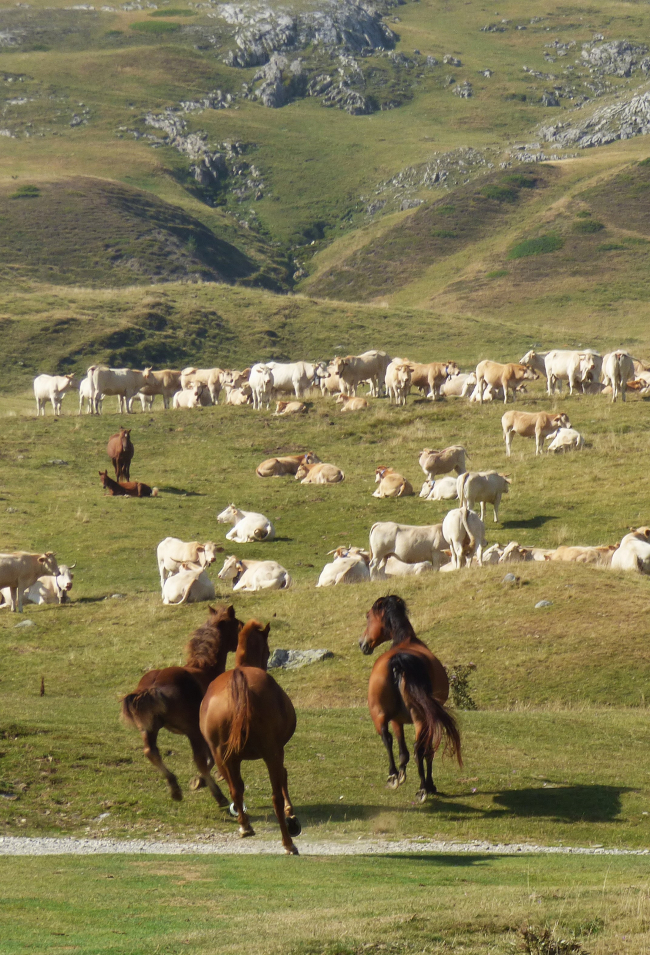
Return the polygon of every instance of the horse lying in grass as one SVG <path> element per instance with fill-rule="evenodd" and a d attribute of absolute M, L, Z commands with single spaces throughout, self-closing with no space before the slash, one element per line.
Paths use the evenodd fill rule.
<path fill-rule="evenodd" d="M 241 761 L 263 759 L 270 777 L 274 810 L 279 823 L 284 847 L 287 854 L 297 855 L 298 851 L 291 838 L 300 834 L 302 828 L 295 815 L 288 791 L 287 773 L 284 764 L 284 747 L 292 737 L 296 726 L 295 710 L 288 696 L 267 672 L 269 624 L 265 629 L 255 620 L 247 623 L 240 633 L 235 668 L 220 675 L 211 683 L 201 704 L 200 727 L 219 771 L 228 784 L 233 802 L 231 810 L 237 813 L 241 838 L 254 835 L 243 800 L 244 784 L 241 774 Z"/>
<path fill-rule="evenodd" d="M 100 480 L 103 488 L 108 491 L 110 496 L 121 496 L 144 497 L 158 496 L 158 488 L 152 488 L 148 485 L 138 481 L 118 482 L 109 477 L 107 471 L 99 471 Z"/>
<path fill-rule="evenodd" d="M 244 626 L 236 617 L 232 606 L 209 607 L 210 614 L 205 623 L 193 632 L 186 647 L 187 661 L 184 667 L 174 666 L 150 671 L 143 676 L 134 692 L 125 696 L 122 701 L 122 716 L 127 723 L 134 726 L 141 732 L 144 744 L 144 754 L 161 773 L 167 782 L 172 799 L 181 801 L 182 793 L 176 776 L 165 766 L 157 746 L 158 734 L 162 728 L 188 737 L 199 774 L 199 781 L 194 781 L 192 788 L 207 785 L 220 806 L 225 807 L 229 803 L 210 774 L 214 761 L 199 728 L 199 710 L 204 694 L 215 677 L 224 672 L 228 653 L 237 651 L 239 631 Z"/>
<path fill-rule="evenodd" d="M 404 736 L 404 724 L 413 723 L 416 733 L 414 752 L 420 779 L 420 789 L 417 794 L 421 802 L 437 791 L 432 779 L 432 764 L 434 755 L 444 735 L 446 739 L 445 750 L 456 756 L 462 767 L 460 734 L 455 719 L 444 707 L 449 695 L 449 683 L 445 669 L 424 643 L 417 638 L 408 618 L 406 605 L 400 597 L 392 595 L 377 599 L 367 614 L 366 628 L 359 642 L 361 651 L 368 656 L 382 642 L 391 641 L 392 647 L 375 662 L 369 678 L 368 703 L 372 720 L 386 748 L 389 759 L 388 787 L 396 788 L 405 781 L 409 755 Z M 389 722 L 397 738 L 399 751 L 399 772 L 396 766 L 393 753 L 393 738 L 389 730 Z"/>

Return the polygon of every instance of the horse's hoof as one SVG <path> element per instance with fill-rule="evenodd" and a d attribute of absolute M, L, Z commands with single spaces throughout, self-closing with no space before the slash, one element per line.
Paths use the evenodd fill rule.
<path fill-rule="evenodd" d="M 256 835 L 255 834 L 254 830 L 250 827 L 246 829 L 240 826 L 239 834 L 241 839 L 249 837 Z"/>
<path fill-rule="evenodd" d="M 392 775 L 388 777 L 387 783 L 387 787 L 394 790 L 398 788 L 399 784 L 398 775 Z"/>
<path fill-rule="evenodd" d="M 238 816 L 238 812 L 235 806 L 234 802 L 229 805 L 229 813 L 232 817 L 237 818 Z M 247 813 L 247 808 L 245 802 L 242 806 L 244 812 Z"/>
<path fill-rule="evenodd" d="M 289 847 L 285 847 L 285 853 L 289 855 L 293 855 L 298 856 L 299 852 L 297 848 L 293 844 Z"/>
<path fill-rule="evenodd" d="M 190 791 L 196 791 L 207 786 L 207 784 L 204 778 L 200 776 L 196 776 L 191 779 L 189 786 Z"/>
<path fill-rule="evenodd" d="M 421 789 L 416 792 L 416 797 L 421 803 L 425 802 L 428 794 L 426 790 L 427 789 Z"/>
<path fill-rule="evenodd" d="M 296 837 L 300 835 L 302 831 L 301 825 L 299 821 L 295 815 L 286 817 L 286 822 L 289 833 L 292 837 Z"/>
<path fill-rule="evenodd" d="M 399 771 L 397 779 L 398 785 L 400 785 L 404 783 L 406 779 L 406 769 L 404 768 Z"/>
<path fill-rule="evenodd" d="M 183 798 L 182 790 L 178 786 L 170 788 L 170 793 L 172 800 L 180 802 Z"/>

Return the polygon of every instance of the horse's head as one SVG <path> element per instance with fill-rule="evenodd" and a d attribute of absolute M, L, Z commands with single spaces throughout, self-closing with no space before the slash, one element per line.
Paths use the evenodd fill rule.
<path fill-rule="evenodd" d="M 407 635 L 404 631 L 404 622 L 412 634 L 412 629 L 408 621 L 406 604 L 398 595 L 391 595 L 377 599 L 366 615 L 366 627 L 359 643 L 361 651 L 366 655 L 370 655 L 376 647 L 386 641 L 393 640 L 397 637 L 401 638 Z"/>
<path fill-rule="evenodd" d="M 121 448 L 123 452 L 127 452 L 130 442 L 130 437 L 131 429 L 126 430 L 126 429 L 121 428 L 119 434 L 121 444 Z"/>
<path fill-rule="evenodd" d="M 242 626 L 238 640 L 236 666 L 250 666 L 266 670 L 270 654 L 268 642 L 270 627 L 270 622 L 265 627 L 259 621 L 252 619 Z"/>

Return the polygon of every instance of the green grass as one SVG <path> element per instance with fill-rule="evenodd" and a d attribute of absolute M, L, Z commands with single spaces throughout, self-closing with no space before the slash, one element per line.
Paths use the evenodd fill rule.
<path fill-rule="evenodd" d="M 541 938 L 546 929 L 554 940 L 573 939 L 577 945 L 573 952 L 600 955 L 621 950 L 636 955 L 646 952 L 648 903 L 646 860 L 462 856 L 425 854 L 421 857 L 381 856 L 369 859 L 152 857 L 64 858 L 3 860 L 0 869 L 4 874 L 4 951 L 12 953 L 77 948 L 92 955 L 152 955 L 156 952 L 241 953 L 256 955 L 335 955 L 443 953 L 451 950 L 506 955 L 522 949 L 524 929 Z"/>
<path fill-rule="evenodd" d="M 575 233 L 587 235 L 597 233 L 603 230 L 605 227 L 603 223 L 592 219 L 581 219 L 573 223 L 572 228 Z"/>
<path fill-rule="evenodd" d="M 197 15 L 196 11 L 188 9 L 178 8 L 168 8 L 164 9 L 153 10 L 150 15 L 152 17 L 189 17 Z"/>
<path fill-rule="evenodd" d="M 166 34 L 178 31 L 180 28 L 179 24 L 165 22 L 151 21 L 138 21 L 130 24 L 131 29 L 144 33 L 153 34 Z"/>
<path fill-rule="evenodd" d="M 560 236 L 551 234 L 547 234 L 520 242 L 511 249 L 508 255 L 508 259 L 516 259 L 551 253 L 560 250 L 564 243 Z"/>

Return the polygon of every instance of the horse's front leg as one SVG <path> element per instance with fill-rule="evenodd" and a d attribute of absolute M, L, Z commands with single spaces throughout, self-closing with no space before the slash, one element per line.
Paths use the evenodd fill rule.
<path fill-rule="evenodd" d="M 392 725 L 395 736 L 397 738 L 399 757 L 399 771 L 397 781 L 400 786 L 406 779 L 406 768 L 410 758 L 408 750 L 406 745 L 404 733 L 404 728 L 402 724 L 393 720 Z"/>
<path fill-rule="evenodd" d="M 200 735 L 189 740 L 192 747 L 194 761 L 200 775 L 190 783 L 190 788 L 195 791 L 206 784 L 219 806 L 223 808 L 228 806 L 228 801 L 211 775 L 210 770 L 214 763 L 212 756 L 209 752 L 207 745 L 203 737 Z"/>
<path fill-rule="evenodd" d="M 182 793 L 176 776 L 165 766 L 157 746 L 157 741 L 158 729 L 151 731 L 146 731 L 142 733 L 144 744 L 144 754 L 159 771 L 164 777 L 168 785 L 172 799 L 176 801 L 182 800 Z"/>
<path fill-rule="evenodd" d="M 387 720 L 382 726 L 380 730 L 380 734 L 388 755 L 389 763 L 389 774 L 387 782 L 389 787 L 395 789 L 399 785 L 398 772 L 394 759 L 393 748 L 393 738 L 389 730 Z"/>

